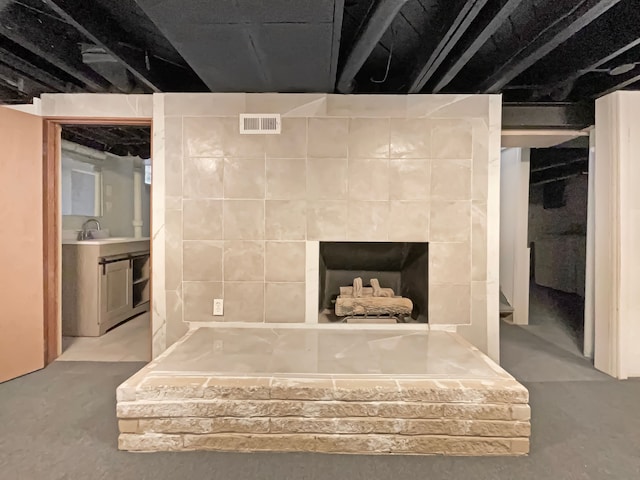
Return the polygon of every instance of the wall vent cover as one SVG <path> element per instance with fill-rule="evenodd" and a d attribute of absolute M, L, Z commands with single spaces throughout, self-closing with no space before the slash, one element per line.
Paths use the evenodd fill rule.
<path fill-rule="evenodd" d="M 281 118 L 280 114 L 240 114 L 240 134 L 281 134 Z"/>

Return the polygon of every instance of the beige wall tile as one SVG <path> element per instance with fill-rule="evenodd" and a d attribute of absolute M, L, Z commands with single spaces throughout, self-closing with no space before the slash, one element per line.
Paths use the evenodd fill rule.
<path fill-rule="evenodd" d="M 182 337 L 188 332 L 189 325 L 181 320 L 174 322 L 167 322 L 166 341 L 168 347 L 174 343 Z M 180 311 L 180 316 L 182 313 Z"/>
<path fill-rule="evenodd" d="M 239 116 L 229 117 L 184 117 L 184 138 L 185 154 L 192 157 L 205 156 L 219 157 L 223 156 L 236 157 L 257 157 L 265 154 L 265 135 L 241 135 L 239 131 Z"/>
<path fill-rule="evenodd" d="M 346 199 L 347 195 L 348 181 L 348 160 L 345 158 L 340 159 L 328 158 L 309 158 L 307 161 L 307 198 L 311 200 L 339 200 Z"/>
<path fill-rule="evenodd" d="M 310 118 L 308 121 L 308 157 L 346 157 L 348 154 L 348 119 L 338 118 Z"/>
<path fill-rule="evenodd" d="M 264 242 L 258 241 L 224 241 L 224 281 L 264 281 Z"/>
<path fill-rule="evenodd" d="M 185 241 L 183 244 L 183 275 L 185 281 L 218 281 L 222 280 L 222 242 L 214 241 Z"/>
<path fill-rule="evenodd" d="M 419 112 L 410 113 L 417 103 L 406 97 L 387 98 L 372 96 L 321 96 L 302 101 L 299 97 L 280 95 L 241 95 L 230 97 L 210 95 L 184 97 L 190 105 L 183 105 L 177 95 L 165 101 L 165 114 L 165 206 L 175 211 L 166 215 L 165 261 L 166 305 L 169 337 L 181 336 L 187 324 L 178 321 L 184 308 L 184 321 L 264 321 L 304 321 L 305 311 L 305 258 L 307 234 L 309 240 L 430 241 L 430 310 L 432 323 L 469 323 L 471 309 L 471 281 L 486 280 L 486 205 L 470 205 L 472 192 L 476 200 L 486 197 L 488 148 L 484 103 L 465 96 L 424 97 Z M 239 135 L 237 114 L 243 111 L 264 111 L 257 107 L 271 103 L 283 115 L 283 134 L 274 136 Z M 225 317 L 212 317 L 213 298 L 225 298 Z M 338 114 L 346 118 L 304 118 L 301 111 Z M 217 250 L 218 267 L 212 262 L 209 250 Z M 480 297 L 474 298 L 474 308 L 484 309 Z M 248 308 L 246 298 L 256 298 Z"/>
<path fill-rule="evenodd" d="M 429 284 L 466 284 L 471 282 L 471 262 L 470 245 L 467 243 L 443 243 L 429 242 Z"/>
<path fill-rule="evenodd" d="M 265 286 L 265 322 L 305 323 L 305 283 L 267 283 Z"/>
<path fill-rule="evenodd" d="M 317 93 L 313 94 L 303 94 L 299 93 L 288 95 L 284 95 L 277 93 L 246 93 L 246 113 L 280 113 L 283 118 L 294 117 L 323 117 L 326 113 L 326 94 Z"/>
<path fill-rule="evenodd" d="M 429 237 L 431 242 L 469 242 L 471 239 L 471 201 L 445 201 L 433 200 L 430 205 L 430 232 Z"/>
<path fill-rule="evenodd" d="M 389 196 L 391 200 L 403 200 L 408 201 L 429 200 L 430 196 L 430 177 L 431 161 L 424 159 L 417 160 L 401 159 L 390 160 L 389 167 Z"/>
<path fill-rule="evenodd" d="M 265 253 L 265 280 L 268 282 L 303 282 L 305 279 L 305 269 L 306 263 L 305 259 L 306 251 L 306 242 L 266 242 Z"/>
<path fill-rule="evenodd" d="M 223 298 L 223 282 L 183 282 L 184 307 L 184 322 L 197 322 L 223 320 L 223 317 L 212 316 L 213 308 L 213 300 L 217 298 Z"/>
<path fill-rule="evenodd" d="M 183 279 L 182 236 L 182 218 L 183 212 L 180 210 L 165 210 L 165 290 L 178 290 Z"/>
<path fill-rule="evenodd" d="M 180 285 L 177 290 L 167 290 L 166 295 L 165 303 L 167 310 L 167 314 L 166 318 L 167 322 L 167 326 L 173 323 L 182 323 L 182 286 L 183 282 L 180 282 Z"/>
<path fill-rule="evenodd" d="M 486 325 L 487 317 L 487 286 L 486 282 L 471 282 L 471 317 L 470 322 L 478 326 Z M 486 333 L 482 335 L 486 340 Z"/>
<path fill-rule="evenodd" d="M 229 128 L 225 129 L 224 146 L 224 155 L 227 157 L 263 157 L 265 153 L 265 135 L 252 135 L 240 134 L 239 125 L 239 116 L 234 116 L 229 123 Z"/>
<path fill-rule="evenodd" d="M 389 158 L 390 120 L 387 118 L 351 118 L 349 125 L 349 158 Z"/>
<path fill-rule="evenodd" d="M 167 342 L 169 339 L 169 330 L 173 327 L 173 331 L 177 336 L 177 332 L 189 326 L 183 323 L 183 293 L 182 281 L 178 290 L 170 291 L 166 291 L 166 310 Z M 174 337 L 171 342 L 172 343 L 178 339 Z M 184 335 L 184 332 L 179 335 Z"/>
<path fill-rule="evenodd" d="M 231 127 L 232 118 L 213 117 L 185 117 L 183 120 L 184 142 L 184 148 L 185 156 L 196 157 L 220 157 L 224 156 L 224 138 L 227 132 Z"/>
<path fill-rule="evenodd" d="M 349 198 L 356 200 L 385 201 L 389 200 L 389 160 L 385 159 L 349 159 L 348 164 L 348 179 L 349 183 L 348 188 Z"/>
<path fill-rule="evenodd" d="M 165 125 L 165 195 L 170 196 L 181 196 L 183 187 L 183 169 L 182 126 L 182 117 L 176 118 L 165 118 Z"/>
<path fill-rule="evenodd" d="M 407 113 L 407 99 L 414 96 L 391 95 L 360 94 L 356 95 L 327 95 L 327 115 L 332 116 L 375 117 L 405 117 Z"/>
<path fill-rule="evenodd" d="M 183 234 L 185 240 L 219 240 L 223 239 L 223 215 L 222 200 L 198 199 L 183 199 Z"/>
<path fill-rule="evenodd" d="M 50 94 L 44 93 L 41 97 L 41 116 L 75 117 L 120 118 L 150 118 L 148 98 L 152 95 L 136 94 L 124 94 L 106 93 L 102 94 L 90 93 L 71 93 L 67 94 L 61 93 Z"/>
<path fill-rule="evenodd" d="M 408 103 L 408 117 L 421 116 L 433 116 L 439 118 L 458 118 L 473 117 L 486 118 L 488 114 L 488 106 L 490 95 L 452 94 L 440 94 L 436 95 L 423 95 L 419 96 L 413 95 Z"/>
<path fill-rule="evenodd" d="M 432 137 L 432 157 L 438 159 L 468 159 L 472 158 L 472 128 L 470 123 L 463 119 L 441 120 L 433 120 Z"/>
<path fill-rule="evenodd" d="M 407 119 L 394 119 L 391 119 L 390 148 L 390 158 L 430 158 L 431 154 L 431 130 L 432 122 L 428 119 L 419 119 L 415 118 Z"/>
<path fill-rule="evenodd" d="M 224 240 L 263 240 L 265 233 L 265 223 L 264 200 L 224 200 Z"/>
<path fill-rule="evenodd" d="M 429 284 L 429 323 L 434 324 L 469 324 L 471 316 L 471 299 L 470 284 L 462 285 L 439 285 Z"/>
<path fill-rule="evenodd" d="M 433 199 L 460 200 L 471 200 L 471 179 L 472 175 L 471 160 L 433 160 L 431 167 L 431 195 Z"/>
<path fill-rule="evenodd" d="M 233 116 L 245 110 L 246 106 L 246 94 L 242 93 L 164 93 L 165 105 L 165 114 L 171 116 L 171 115 L 190 116 Z"/>
<path fill-rule="evenodd" d="M 305 158 L 307 155 L 307 118 L 281 118 L 281 135 L 265 135 L 265 149 L 267 158 Z"/>
<path fill-rule="evenodd" d="M 478 122 L 474 120 L 473 141 L 473 165 L 472 198 L 474 200 L 486 203 L 488 198 L 489 184 L 489 160 L 490 156 L 489 151 L 489 143 L 491 136 L 486 125 L 481 120 Z M 498 168 L 492 170 L 498 172 L 500 163 L 499 159 L 500 152 L 495 152 L 492 157 L 497 157 L 497 164 Z M 497 180 L 492 178 L 493 181 Z"/>
<path fill-rule="evenodd" d="M 267 200 L 265 203 L 266 212 L 265 229 L 265 236 L 267 240 L 304 240 L 306 237 L 306 224 L 307 220 L 306 213 L 306 201 Z"/>
<path fill-rule="evenodd" d="M 487 281 L 487 205 L 473 202 L 471 209 L 472 223 L 472 281 Z"/>
<path fill-rule="evenodd" d="M 266 162 L 266 199 L 273 199 L 293 200 L 306 198 L 306 158 L 269 158 Z"/>
<path fill-rule="evenodd" d="M 236 322 L 263 322 L 265 313 L 264 296 L 264 283 L 260 282 L 225 282 L 224 289 L 224 305 L 225 311 L 224 320 Z"/>
<path fill-rule="evenodd" d="M 389 224 L 389 241 L 411 241 L 420 242 L 429 241 L 429 202 L 406 202 L 390 201 Z"/>
<path fill-rule="evenodd" d="M 168 210 L 182 210 L 183 200 L 183 199 L 182 195 L 178 196 L 165 196 L 165 209 Z"/>
<path fill-rule="evenodd" d="M 337 241 L 346 239 L 347 221 L 347 201 L 309 201 L 307 207 L 307 240 L 321 240 L 328 241 L 333 240 Z"/>
<path fill-rule="evenodd" d="M 264 199 L 265 195 L 265 158 L 225 158 L 224 163 L 224 198 L 249 199 Z"/>
<path fill-rule="evenodd" d="M 348 219 L 347 236 L 348 240 L 357 241 L 388 241 L 389 206 L 389 202 L 350 201 L 348 205 Z"/>
<path fill-rule="evenodd" d="M 219 158 L 184 158 L 183 184 L 184 198 L 223 198 L 223 170 L 224 166 L 223 159 Z"/>

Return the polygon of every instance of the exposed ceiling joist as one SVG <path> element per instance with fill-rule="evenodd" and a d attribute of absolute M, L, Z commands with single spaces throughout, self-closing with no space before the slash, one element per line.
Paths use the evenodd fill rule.
<path fill-rule="evenodd" d="M 105 80 L 96 74 L 83 64 L 79 55 L 69 55 L 69 50 L 73 46 L 55 30 L 55 26 L 42 21 L 36 13 L 17 4 L 11 4 L 2 11 L 2 20 L 0 24 L 0 35 L 4 37 L 64 72 L 80 84 L 95 92 L 102 92 L 107 90 L 109 85 Z"/>
<path fill-rule="evenodd" d="M 38 81 L 22 75 L 11 68 L 1 63 L 0 64 L 0 80 L 8 87 L 25 95 L 29 95 L 30 96 L 46 90 L 48 88 Z"/>
<path fill-rule="evenodd" d="M 610 34 L 611 43 L 595 45 L 585 53 L 585 57 L 578 68 L 575 64 L 569 65 L 569 61 L 563 70 L 555 73 L 553 77 L 547 83 L 544 88 L 541 88 L 532 94 L 532 100 L 537 100 L 547 95 L 553 95 L 553 91 L 564 90 L 564 97 L 560 100 L 564 100 L 575 83 L 582 76 L 598 69 L 636 47 L 640 46 L 640 40 L 639 33 L 632 33 L 627 30 L 621 29 L 620 31 Z M 620 40 L 616 41 L 615 35 L 622 36 Z"/>
<path fill-rule="evenodd" d="M 574 6 L 562 17 L 544 29 L 534 40 L 518 51 L 502 65 L 485 81 L 481 85 L 478 91 L 486 93 L 493 93 L 498 92 L 511 81 L 559 46 L 576 33 L 581 30 L 622 0 L 584 0 L 578 4 Z"/>
<path fill-rule="evenodd" d="M 489 15 L 490 20 L 482 30 L 475 36 L 470 38 L 470 43 L 465 47 L 461 53 L 447 69 L 434 88 L 432 93 L 438 93 L 450 83 L 481 48 L 486 43 L 524 0 L 507 0 L 505 4 L 498 10 Z"/>
<path fill-rule="evenodd" d="M 501 146 L 504 148 L 528 148 L 541 149 L 556 147 L 562 145 L 580 138 L 586 138 L 588 148 L 588 134 L 579 130 L 554 129 L 550 130 L 525 130 L 503 130 L 501 134 Z"/>
<path fill-rule="evenodd" d="M 625 78 L 624 80 L 620 79 L 613 85 L 606 90 L 595 95 L 594 96 L 595 99 L 613 92 L 623 89 L 636 83 L 640 81 L 640 75 L 636 73 L 632 73 L 632 75 Z"/>
<path fill-rule="evenodd" d="M 531 173 L 535 173 L 545 171 L 556 168 L 566 165 L 574 164 L 578 163 L 583 164 L 588 161 L 588 158 L 580 157 L 581 158 L 576 158 L 569 160 L 556 160 L 556 162 L 551 164 L 535 167 L 532 166 Z"/>
<path fill-rule="evenodd" d="M 101 151 L 105 151 L 120 156 L 139 156 L 143 158 L 148 158 L 150 151 L 151 134 L 150 127 L 132 126 L 99 126 L 65 125 L 62 129 L 62 138 L 69 141 L 91 148 Z"/>
<path fill-rule="evenodd" d="M 538 186 L 546 184 L 551 183 L 557 182 L 562 180 L 566 180 L 582 175 L 582 170 L 572 173 L 550 178 L 542 179 L 544 180 L 531 181 L 530 184 L 532 186 Z"/>
<path fill-rule="evenodd" d="M 162 80 L 150 67 L 143 54 L 132 54 L 132 49 L 125 47 L 122 42 L 129 36 L 117 24 L 104 15 L 99 15 L 95 7 L 89 2 L 80 2 L 65 0 L 46 0 L 47 4 L 66 21 L 94 43 L 102 48 L 122 64 L 144 85 L 156 93 L 162 91 Z"/>
<path fill-rule="evenodd" d="M 531 170 L 530 181 L 531 185 L 536 185 L 548 183 L 580 174 L 588 169 L 589 156 L 588 149 L 584 148 L 568 149 L 552 149 L 544 148 L 542 149 L 532 149 L 530 159 Z"/>
<path fill-rule="evenodd" d="M 345 93 L 350 93 L 353 89 L 353 85 L 354 79 L 378 43 L 397 15 L 408 0 L 381 0 L 369 13 L 362 25 L 352 48 L 347 57 L 339 77 L 336 88 L 338 92 Z"/>
<path fill-rule="evenodd" d="M 37 82 L 45 87 L 44 91 L 51 90 L 59 92 L 80 91 L 75 87 L 63 82 L 54 76 L 35 66 L 7 50 L 0 47 L 0 62 L 10 67 L 17 72 L 28 77 L 32 80 Z"/>
<path fill-rule="evenodd" d="M 502 125 L 505 130 L 511 129 L 515 130 L 524 129 L 557 129 L 580 130 L 595 124 L 595 109 L 592 103 L 581 103 L 559 102 L 557 103 L 504 103 L 502 110 Z"/>
<path fill-rule="evenodd" d="M 466 0 L 458 15 L 446 33 L 431 54 L 416 70 L 410 84 L 409 93 L 416 93 L 420 92 L 457 43 L 466 32 L 488 0 Z"/>

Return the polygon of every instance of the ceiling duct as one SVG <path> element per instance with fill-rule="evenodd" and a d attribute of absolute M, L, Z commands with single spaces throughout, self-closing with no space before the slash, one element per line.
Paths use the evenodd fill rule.
<path fill-rule="evenodd" d="M 117 89 L 123 93 L 132 93 L 136 85 L 134 81 L 126 67 L 103 48 L 90 44 L 81 44 L 81 50 L 83 63 L 114 85 Z"/>

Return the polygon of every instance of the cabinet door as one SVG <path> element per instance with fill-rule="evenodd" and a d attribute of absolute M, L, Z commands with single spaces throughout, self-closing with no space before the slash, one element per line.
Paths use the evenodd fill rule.
<path fill-rule="evenodd" d="M 110 320 L 120 315 L 125 314 L 131 310 L 132 306 L 131 270 L 129 267 L 129 260 L 123 260 L 117 262 L 106 264 L 102 273 L 101 282 L 100 309 L 101 307 L 100 323 Z"/>

